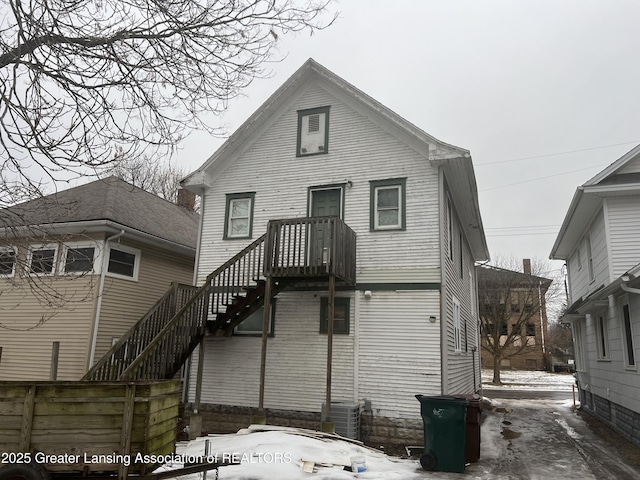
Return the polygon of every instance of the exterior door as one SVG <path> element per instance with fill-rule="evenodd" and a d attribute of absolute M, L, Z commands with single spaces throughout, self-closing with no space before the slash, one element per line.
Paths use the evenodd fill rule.
<path fill-rule="evenodd" d="M 342 209 L 342 188 L 332 188 L 326 189 L 311 190 L 310 207 L 310 216 L 315 217 L 334 216 L 341 217 Z M 320 266 L 326 264 L 329 258 L 330 236 L 330 228 L 328 224 L 312 224 L 310 236 L 310 265 L 315 266 Z"/>

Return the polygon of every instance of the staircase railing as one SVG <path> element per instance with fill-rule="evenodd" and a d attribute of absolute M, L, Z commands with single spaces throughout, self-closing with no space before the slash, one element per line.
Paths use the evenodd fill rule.
<path fill-rule="evenodd" d="M 113 380 L 118 378 L 135 358 L 142 352 L 143 348 L 157 336 L 181 307 L 198 291 L 197 287 L 174 283 L 163 296 L 126 334 L 122 336 L 102 358 L 84 375 L 83 380 Z"/>
<path fill-rule="evenodd" d="M 130 330 L 126 337 L 132 339 L 128 342 L 124 337 L 118 344 L 130 345 L 129 350 L 122 348 L 106 357 L 97 374 L 90 371 L 84 379 L 117 380 L 156 379 L 173 378 L 205 334 L 206 320 L 210 314 L 215 318 L 216 313 L 224 312 L 234 299 L 248 288 L 256 284 L 261 277 L 264 239 L 263 235 L 209 275 L 203 285 L 196 290 L 167 320 L 153 338 L 139 337 L 140 343 L 135 342 L 135 327 Z M 127 353 L 135 351 L 135 355 Z"/>

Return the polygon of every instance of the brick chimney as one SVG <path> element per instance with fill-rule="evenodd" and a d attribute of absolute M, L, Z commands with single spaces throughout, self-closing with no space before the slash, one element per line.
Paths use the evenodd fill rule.
<path fill-rule="evenodd" d="M 525 274 L 530 275 L 531 275 L 531 260 L 529 259 L 523 259 L 523 270 Z"/>
<path fill-rule="evenodd" d="M 194 211 L 195 209 L 196 194 L 186 189 L 180 188 L 177 195 L 177 205 L 185 208 L 190 211 Z"/>

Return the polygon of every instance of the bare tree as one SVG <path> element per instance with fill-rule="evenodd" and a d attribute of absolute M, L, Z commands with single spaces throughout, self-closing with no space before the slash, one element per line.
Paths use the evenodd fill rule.
<path fill-rule="evenodd" d="M 533 274 L 527 274 L 501 267 L 488 266 L 478 268 L 478 291 L 482 338 L 482 348 L 493 357 L 493 384 L 501 384 L 500 374 L 502 360 L 541 347 L 535 345 L 535 323 L 546 324 L 547 294 L 555 292 L 555 288 L 550 290 L 553 280 Z M 534 262 L 532 272 L 544 272 L 539 265 Z M 501 260 L 503 265 L 513 266 L 514 262 Z"/>
<path fill-rule="evenodd" d="M 268 75 L 265 64 L 274 59 L 274 49 L 280 35 L 303 31 L 313 32 L 331 25 L 335 16 L 324 16 L 329 0 L 151 0 L 2 0 L 0 4 L 0 186 L 0 208 L 42 194 L 42 184 L 96 172 L 118 161 L 170 153 L 189 129 L 197 128 L 219 133 L 216 128 L 201 121 L 203 113 L 218 113 L 254 79 Z"/>
<path fill-rule="evenodd" d="M 105 170 L 105 175 L 114 175 L 129 183 L 146 191 L 152 193 L 173 203 L 177 203 L 178 197 L 178 191 L 180 187 L 180 181 L 187 176 L 189 172 L 171 164 L 159 161 L 153 161 L 145 157 L 131 160 L 125 164 L 120 163 L 115 165 L 111 168 Z"/>

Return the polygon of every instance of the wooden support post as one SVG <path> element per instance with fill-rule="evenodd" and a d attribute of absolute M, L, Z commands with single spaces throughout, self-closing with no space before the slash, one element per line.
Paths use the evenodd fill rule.
<path fill-rule="evenodd" d="M 50 380 L 53 381 L 57 380 L 57 375 L 59 356 L 60 343 L 61 342 L 57 341 L 53 342 L 52 349 L 51 363 L 50 372 Z"/>
<path fill-rule="evenodd" d="M 266 358 L 268 334 L 270 322 L 270 307 L 271 301 L 272 281 L 273 283 L 272 277 L 268 276 L 266 280 L 264 296 L 263 324 L 262 339 L 260 374 L 259 411 L 262 414 L 264 410 L 264 396 L 265 386 L 266 364 Z"/>
<path fill-rule="evenodd" d="M 35 403 L 36 385 L 29 385 L 27 389 L 26 396 L 24 401 L 22 418 L 22 422 L 20 442 L 20 451 L 24 452 L 28 452 L 32 449 L 30 443 L 33 423 L 34 403 Z"/>
<path fill-rule="evenodd" d="M 326 385 L 325 416 L 325 421 L 322 426 L 322 431 L 330 431 L 334 430 L 334 425 L 331 419 L 331 395 L 332 373 L 332 357 L 333 343 L 334 321 L 335 291 L 335 275 L 330 273 L 329 280 L 328 316 L 327 323 L 327 362 Z"/>
<path fill-rule="evenodd" d="M 130 455 L 131 451 L 131 441 L 133 425 L 133 417 L 135 400 L 136 384 L 128 384 L 125 388 L 125 394 L 123 410 L 123 421 L 120 445 L 120 452 L 124 455 Z M 128 477 L 128 467 L 124 462 L 120 462 L 118 469 L 118 480 L 126 480 Z"/>

